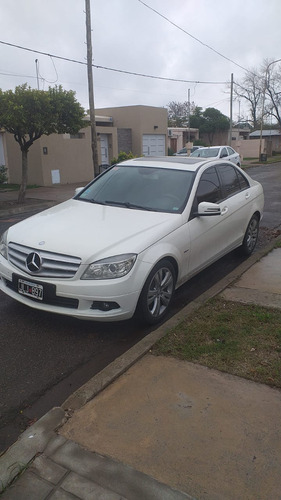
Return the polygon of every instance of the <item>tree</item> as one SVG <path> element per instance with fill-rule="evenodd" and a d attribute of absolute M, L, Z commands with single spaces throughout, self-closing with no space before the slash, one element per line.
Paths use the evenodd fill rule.
<path fill-rule="evenodd" d="M 230 125 L 230 121 L 228 117 L 227 117 L 218 110 L 214 108 L 207 108 L 203 113 L 204 122 L 200 129 L 200 132 L 208 134 L 209 141 L 212 146 L 214 135 L 215 133 L 224 131 L 229 130 Z"/>
<path fill-rule="evenodd" d="M 194 112 L 190 117 L 190 121 L 191 127 L 198 128 L 200 133 L 200 134 L 204 133 L 208 135 L 209 143 L 212 144 L 213 142 L 214 134 L 221 131 L 228 130 L 230 123 L 229 118 L 224 115 L 218 110 L 215 108 L 208 108 L 203 112 L 201 107 L 195 107 Z"/>
<path fill-rule="evenodd" d="M 269 62 L 264 60 L 264 64 L 262 70 L 265 76 L 264 80 L 264 84 L 265 100 L 266 100 L 264 109 L 267 116 L 273 116 L 277 121 L 280 128 L 281 126 L 281 64 L 277 64 L 281 59 Z"/>
<path fill-rule="evenodd" d="M 186 101 L 182 103 L 180 102 L 173 101 L 167 104 L 168 111 L 168 126 L 171 127 L 187 127 L 188 125 L 188 120 L 189 112 L 191 113 L 194 108 L 195 108 L 195 104 L 192 102 L 191 104 Z"/>
<path fill-rule="evenodd" d="M 200 130 L 204 122 L 203 112 L 203 108 L 198 106 L 196 106 L 193 111 L 193 112 L 190 116 L 190 125 L 192 128 L 196 128 Z"/>
<path fill-rule="evenodd" d="M 248 107 L 250 113 L 250 117 L 248 121 L 250 121 L 255 129 L 259 127 L 259 110 L 261 109 L 262 101 L 262 84 L 261 77 L 257 70 L 254 68 L 247 72 L 240 82 L 235 82 L 234 87 L 234 93 L 237 99 L 243 99 L 247 101 Z"/>
<path fill-rule="evenodd" d="M 19 145 L 22 155 L 22 179 L 18 199 L 18 203 L 24 202 L 27 183 L 28 171 L 28 152 L 33 143 L 43 135 L 49 135 L 53 133 L 70 133 L 74 134 L 87 125 L 83 119 L 84 115 L 84 110 L 77 101 L 75 97 L 75 92 L 63 90 L 62 86 L 51 87 L 46 91 L 32 89 L 25 84 L 16 87 L 14 92 L 10 90 L 3 92 L 0 88 L 0 127 L 13 134 L 16 141 Z"/>

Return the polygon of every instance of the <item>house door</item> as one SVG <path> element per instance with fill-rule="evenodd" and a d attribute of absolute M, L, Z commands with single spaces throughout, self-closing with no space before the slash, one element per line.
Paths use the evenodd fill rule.
<path fill-rule="evenodd" d="M 108 135 L 106 134 L 100 134 L 100 142 L 101 158 L 101 162 L 103 165 L 107 165 L 109 164 L 109 160 L 108 141 Z"/>
<path fill-rule="evenodd" d="M 161 134 L 157 135 L 153 134 L 144 134 L 143 137 L 143 150 L 142 154 L 145 156 L 165 156 L 165 142 L 166 136 Z"/>
<path fill-rule="evenodd" d="M 177 148 L 177 138 L 171 138 L 170 141 L 170 147 L 174 154 L 175 153 L 176 153 L 178 149 Z"/>

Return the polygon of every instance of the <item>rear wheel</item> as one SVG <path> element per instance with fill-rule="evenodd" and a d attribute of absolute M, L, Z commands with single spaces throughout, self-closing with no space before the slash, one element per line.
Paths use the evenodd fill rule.
<path fill-rule="evenodd" d="M 241 248 L 241 252 L 245 255 L 247 256 L 251 255 L 256 245 L 258 237 L 259 227 L 259 219 L 258 215 L 253 215 L 248 225 L 243 241 Z"/>
<path fill-rule="evenodd" d="M 174 268 L 170 261 L 166 259 L 164 259 L 157 264 L 152 270 L 147 279 L 144 286 L 139 299 L 137 311 L 141 320 L 149 324 L 155 324 L 159 322 L 164 318 L 168 311 L 174 294 L 176 277 Z"/>

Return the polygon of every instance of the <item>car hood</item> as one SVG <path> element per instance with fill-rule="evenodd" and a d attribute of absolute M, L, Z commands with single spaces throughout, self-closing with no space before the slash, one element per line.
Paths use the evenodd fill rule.
<path fill-rule="evenodd" d="M 9 229 L 8 236 L 8 242 L 13 242 L 36 249 L 80 257 L 85 264 L 94 260 L 124 253 L 139 253 L 152 244 L 177 228 L 181 223 L 181 214 L 171 214 L 129 209 L 125 208 L 93 204 L 72 199 L 20 222 Z"/>

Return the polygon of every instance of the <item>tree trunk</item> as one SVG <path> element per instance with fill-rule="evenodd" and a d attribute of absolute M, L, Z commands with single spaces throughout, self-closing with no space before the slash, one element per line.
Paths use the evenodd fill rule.
<path fill-rule="evenodd" d="M 28 151 L 22 149 L 22 179 L 18 197 L 18 203 L 24 203 L 27 184 L 28 161 L 27 158 Z"/>

